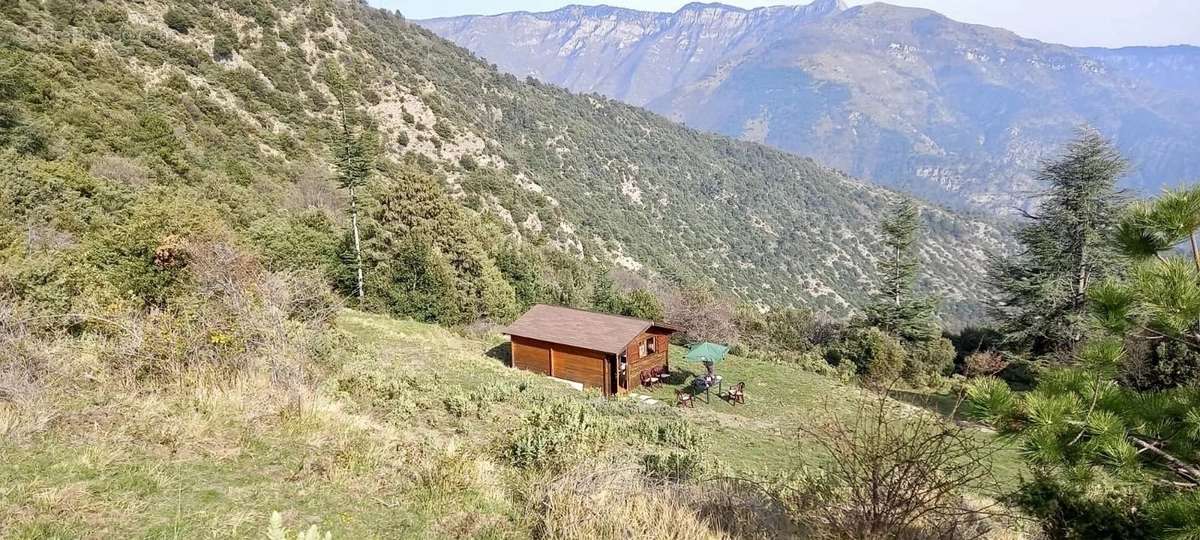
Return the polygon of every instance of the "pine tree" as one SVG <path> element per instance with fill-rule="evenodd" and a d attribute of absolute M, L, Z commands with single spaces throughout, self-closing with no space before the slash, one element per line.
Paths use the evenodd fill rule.
<path fill-rule="evenodd" d="M 419 321 L 451 325 L 467 322 L 469 310 L 457 290 L 454 270 L 447 258 L 439 252 L 428 237 L 418 232 L 393 238 L 396 242 L 389 251 L 389 256 L 381 258 L 372 266 L 371 279 L 374 301 L 380 303 L 379 307 L 395 315 L 409 317 Z"/>
<path fill-rule="evenodd" d="M 1120 386 L 1114 377 L 1125 355 L 1120 338 L 1097 338 L 1078 347 L 1074 366 L 1052 368 L 1043 373 L 1035 390 L 1023 393 L 1013 392 L 1004 381 L 990 377 L 975 380 L 967 391 L 969 412 L 1022 443 L 1022 454 L 1039 477 L 1061 480 L 1083 492 L 1102 491 L 1104 472 L 1116 474 L 1147 501 L 1126 510 L 1129 516 L 1144 523 L 1146 538 L 1200 538 L 1200 464 L 1195 460 L 1200 447 L 1200 389 L 1178 388 L 1160 392 L 1141 392 Z M 1035 499 L 1045 502 L 1046 494 Z"/>
<path fill-rule="evenodd" d="M 412 235 L 424 238 L 438 254 L 446 259 L 452 269 L 454 288 L 464 310 L 463 321 L 485 316 L 498 321 L 508 320 L 516 315 L 517 306 L 516 293 L 484 248 L 485 242 L 481 237 L 487 229 L 471 217 L 464 208 L 449 196 L 439 179 L 407 165 L 399 165 L 385 161 L 380 163 L 381 174 L 369 187 L 363 223 L 363 266 L 372 270 L 390 265 L 400 246 Z"/>
<path fill-rule="evenodd" d="M 1124 201 L 1114 186 L 1128 166 L 1114 146 L 1094 130 L 1085 127 L 1059 158 L 1044 165 L 1037 178 L 1048 188 L 1036 198 L 1041 200 L 1036 214 L 1024 213 L 1029 222 L 1016 235 L 1022 249 L 1014 258 L 994 258 L 988 275 L 998 295 L 992 307 L 1009 344 L 1036 354 L 1059 353 L 1066 357 L 1086 336 L 1087 291 L 1089 286 L 1117 271 L 1119 262 L 1115 248 L 1106 238 L 1114 229 Z"/>
<path fill-rule="evenodd" d="M 866 310 L 869 324 L 910 341 L 924 341 L 936 336 L 937 328 L 933 320 L 934 304 L 930 299 L 916 295 L 915 286 L 920 267 L 916 250 L 919 228 L 919 210 L 911 199 L 902 199 L 891 207 L 888 217 L 881 224 L 885 249 L 878 265 L 880 280 L 879 289 L 872 304 Z"/>
<path fill-rule="evenodd" d="M 1091 313 L 1104 329 L 1115 335 L 1122 335 L 1134 347 L 1127 379 L 1143 389 L 1164 389 L 1200 381 L 1196 368 L 1200 355 L 1200 262 L 1195 249 L 1197 232 L 1200 228 L 1200 187 L 1168 192 L 1154 200 L 1132 205 L 1119 221 L 1115 238 L 1122 252 L 1134 264 L 1124 276 L 1105 279 L 1088 290 Z M 1191 257 L 1175 252 L 1175 247 L 1186 242 L 1192 246 Z"/>
<path fill-rule="evenodd" d="M 1150 348 L 1152 361 L 1195 358 L 1200 349 L 1200 265 L 1196 258 L 1173 253 L 1175 247 L 1190 240 L 1200 228 L 1200 188 L 1166 193 L 1155 201 L 1135 204 L 1120 216 L 1110 243 L 1135 263 L 1129 272 L 1092 282 L 1086 291 L 1087 323 L 1098 330 L 1073 351 L 1070 363 L 1043 371 L 1033 392 L 1015 393 L 999 379 L 981 379 L 968 389 L 970 408 L 977 417 L 1022 440 L 1026 457 L 1042 475 L 1062 476 L 1067 485 L 1085 494 L 1097 483 L 1094 474 L 1077 475 L 1078 470 L 1107 469 L 1141 489 L 1146 502 L 1128 512 L 1154 529 L 1146 537 L 1200 538 L 1200 398 L 1193 368 L 1174 365 L 1162 370 L 1177 378 L 1164 377 L 1150 390 L 1125 384 L 1132 355 Z"/>
<path fill-rule="evenodd" d="M 367 184 L 375 165 L 376 136 L 371 126 L 361 127 L 355 125 L 353 114 L 358 102 L 353 83 L 336 68 L 331 66 L 328 70 L 327 79 L 335 97 L 338 123 L 333 142 L 333 157 L 339 185 L 349 193 L 356 279 L 356 294 L 360 304 L 365 301 L 363 266 L 359 220 L 359 208 L 358 191 Z"/>
<path fill-rule="evenodd" d="M 547 265 L 539 250 L 530 246 L 507 242 L 498 246 L 493 255 L 494 261 L 504 277 L 514 289 L 518 309 L 522 311 L 526 310 L 533 305 L 544 300 L 547 295 L 546 290 L 546 279 L 544 275 Z"/>

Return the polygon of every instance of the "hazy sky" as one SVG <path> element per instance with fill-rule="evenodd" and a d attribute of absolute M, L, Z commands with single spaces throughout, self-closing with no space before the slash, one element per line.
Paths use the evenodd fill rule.
<path fill-rule="evenodd" d="M 1006 28 L 1024 36 L 1051 42 L 1079 46 L 1105 46 L 1191 44 L 1200 46 L 1200 0 L 891 0 L 887 3 L 934 9 L 956 20 Z M 674 11 L 689 2 L 674 0 L 368 0 L 372 5 L 400 10 L 406 17 L 415 19 L 468 14 L 491 14 L 512 11 L 548 11 L 570 4 L 606 4 L 650 11 Z M 786 1 L 724 0 L 726 4 L 748 7 L 786 3 L 804 4 L 806 0 Z M 851 5 L 867 3 L 863 0 L 847 0 Z"/>

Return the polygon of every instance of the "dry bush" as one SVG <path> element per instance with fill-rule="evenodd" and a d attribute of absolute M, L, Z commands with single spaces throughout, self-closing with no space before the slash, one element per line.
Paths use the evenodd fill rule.
<path fill-rule="evenodd" d="M 218 374 L 232 375 L 242 371 L 266 370 L 277 383 L 302 384 L 307 380 L 306 368 L 330 345 L 332 320 L 341 306 L 322 279 L 315 274 L 270 272 L 238 247 L 222 242 L 185 242 L 169 256 L 183 266 L 187 276 L 186 284 L 167 308 L 126 314 L 119 325 L 120 331 L 111 332 L 106 356 L 118 367 L 136 379 L 157 378 L 176 381 L 188 370 L 203 369 Z"/>
<path fill-rule="evenodd" d="M 30 221 L 24 228 L 25 236 L 24 241 L 27 251 L 55 251 L 68 249 L 76 244 L 76 238 L 71 234 L 57 229 L 49 225 Z"/>
<path fill-rule="evenodd" d="M 594 465 L 577 469 L 545 481 L 533 481 L 534 491 L 529 498 L 534 537 L 567 540 L 632 538 L 674 540 L 728 538 L 726 534 L 712 528 L 706 520 L 691 509 L 679 491 L 669 486 L 648 483 L 638 473 L 636 468 L 598 468 Z"/>
<path fill-rule="evenodd" d="M 149 169 L 138 162 L 130 159 L 118 156 L 104 156 L 94 160 L 89 169 L 90 174 L 96 177 L 104 178 L 133 187 L 144 187 L 150 184 L 152 174 Z"/>
<path fill-rule="evenodd" d="M 806 537 L 807 533 L 795 518 L 785 501 L 777 496 L 776 490 L 771 486 L 739 478 L 719 477 L 704 482 L 679 487 L 682 498 L 704 522 L 714 529 L 731 538 L 744 539 L 769 539 Z"/>
<path fill-rule="evenodd" d="M 982 351 L 973 353 L 966 357 L 963 363 L 963 374 L 969 378 L 993 376 L 999 373 L 1008 367 L 1009 363 L 1000 352 L 992 351 Z"/>
<path fill-rule="evenodd" d="M 50 369 L 51 352 L 55 346 L 52 339 L 38 333 L 33 325 L 42 319 L 15 301 L 0 294 L 0 440 L 14 440 L 23 439 L 44 429 L 55 415 L 48 407 L 44 395 L 44 381 Z"/>
<path fill-rule="evenodd" d="M 710 341 L 720 343 L 733 343 L 737 341 L 738 333 L 735 321 L 735 309 L 733 300 L 720 297 L 708 289 L 692 287 L 668 291 L 664 296 L 663 303 L 665 318 L 667 322 L 680 328 L 688 340 L 695 341 Z"/>
<path fill-rule="evenodd" d="M 295 181 L 284 202 L 284 207 L 293 210 L 307 210 L 314 209 L 323 213 L 333 221 L 341 220 L 346 215 L 344 211 L 348 204 L 347 197 L 341 191 L 333 180 L 333 175 L 325 166 L 311 165 L 304 167 L 298 172 Z"/>
<path fill-rule="evenodd" d="M 821 448 L 831 458 L 818 472 L 807 474 L 785 496 L 801 520 L 813 529 L 813 537 L 862 540 L 975 539 L 993 534 L 998 528 L 996 520 L 1004 517 L 1000 505 L 972 500 L 967 494 L 1000 494 L 992 469 L 993 457 L 1002 448 L 999 444 L 923 411 L 900 412 L 883 392 L 863 402 L 852 418 L 830 413 L 827 420 L 800 428 L 804 440 Z"/>
<path fill-rule="evenodd" d="M 771 487 L 736 478 L 719 477 L 703 481 L 654 481 L 637 468 L 598 464 L 593 462 L 552 477 L 533 477 L 530 485 L 534 486 L 527 500 L 533 521 L 532 528 L 535 538 L 623 538 L 690 539 L 696 538 L 765 539 L 806 537 L 806 533 L 793 518 L 789 508 Z"/>

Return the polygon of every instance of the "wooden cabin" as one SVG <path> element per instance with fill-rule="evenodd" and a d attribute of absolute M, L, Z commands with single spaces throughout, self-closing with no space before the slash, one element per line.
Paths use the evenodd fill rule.
<path fill-rule="evenodd" d="M 668 342 L 675 329 L 657 322 L 557 306 L 538 304 L 506 328 L 504 333 L 511 337 L 511 366 L 579 383 L 586 387 L 600 388 L 606 396 L 628 391 L 640 385 L 640 373 L 652 367 L 668 367 Z"/>

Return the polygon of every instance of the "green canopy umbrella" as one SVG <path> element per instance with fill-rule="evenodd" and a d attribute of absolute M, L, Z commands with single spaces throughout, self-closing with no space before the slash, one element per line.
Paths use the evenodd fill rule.
<path fill-rule="evenodd" d="M 714 363 L 724 358 L 728 352 L 729 347 L 708 342 L 704 342 L 697 345 L 690 350 L 685 358 L 692 361 L 698 361 L 708 363 Z"/>
<path fill-rule="evenodd" d="M 728 346 L 720 345 L 708 342 L 704 342 L 697 345 L 690 350 L 685 358 L 691 361 L 698 361 L 704 364 L 709 375 L 713 375 L 713 364 L 725 357 L 728 351 Z"/>

